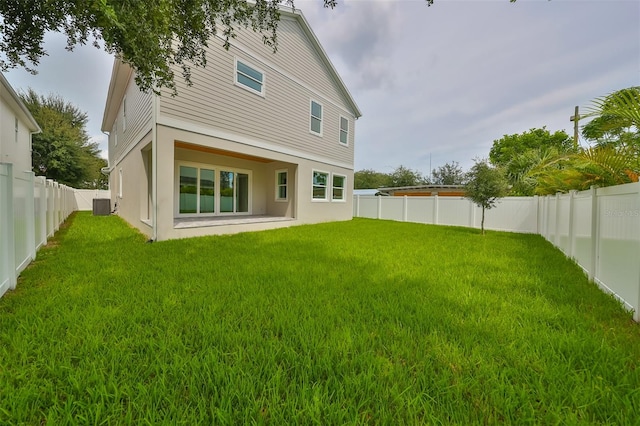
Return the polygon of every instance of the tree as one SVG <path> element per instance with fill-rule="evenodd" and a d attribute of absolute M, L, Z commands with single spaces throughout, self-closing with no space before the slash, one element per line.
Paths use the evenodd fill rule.
<path fill-rule="evenodd" d="M 447 163 L 443 166 L 438 167 L 437 169 L 433 169 L 431 183 L 437 185 L 460 185 L 464 184 L 465 178 L 465 174 L 458 162 L 454 161 L 451 163 Z"/>
<path fill-rule="evenodd" d="M 573 140 L 563 131 L 549 132 L 544 126 L 540 128 L 533 128 L 520 134 L 505 135 L 500 139 L 494 140 L 489 156 L 491 163 L 496 166 L 503 168 L 509 183 L 512 187 L 511 194 L 516 195 L 533 195 L 533 187 L 530 182 L 523 184 L 521 180 L 529 170 L 537 166 L 539 158 L 545 158 L 551 153 L 565 154 L 573 151 Z"/>
<path fill-rule="evenodd" d="M 597 98 L 593 101 L 589 112 L 585 117 L 595 117 L 582 128 L 582 134 L 585 139 L 594 141 L 597 146 L 611 146 L 634 150 L 640 156 L 640 85 L 619 90 L 603 97 Z"/>
<path fill-rule="evenodd" d="M 265 45 L 277 50 L 277 28 L 280 17 L 279 4 L 294 7 L 294 0 L 148 0 L 110 0 L 88 1 L 66 0 L 39 1 L 29 0 L 0 1 L 0 49 L 6 57 L 0 60 L 0 70 L 5 71 L 20 65 L 33 73 L 41 58 L 47 54 L 43 47 L 44 34 L 49 31 L 65 33 L 67 40 L 67 50 L 73 50 L 74 46 L 91 42 L 97 48 L 102 48 L 120 58 L 136 71 L 136 82 L 144 91 L 166 87 L 175 91 L 173 64 L 179 66 L 186 81 L 190 83 L 191 66 L 206 66 L 206 49 L 213 36 L 221 33 L 224 47 L 228 49 L 239 28 L 249 28 L 261 34 Z M 321 0 L 326 8 L 335 8 L 338 0 Z M 425 0 L 430 7 L 435 0 Z"/>
<path fill-rule="evenodd" d="M 417 170 L 413 170 L 402 165 L 399 165 L 390 175 L 390 180 L 389 185 L 392 187 L 400 187 L 421 185 L 428 182 L 426 178 Z"/>
<path fill-rule="evenodd" d="M 508 191 L 508 184 L 501 170 L 495 167 L 491 167 L 486 160 L 476 160 L 474 165 L 467 174 L 467 182 L 465 186 L 466 193 L 465 197 L 470 199 L 474 203 L 482 208 L 481 230 L 483 236 L 485 233 L 484 229 L 485 213 L 485 209 L 490 209 L 495 206 L 499 198 L 504 197 Z"/>
<path fill-rule="evenodd" d="M 354 189 L 376 189 L 382 187 L 386 187 L 391 186 L 391 179 L 389 174 L 378 172 L 372 169 L 363 169 L 354 173 Z"/>
<path fill-rule="evenodd" d="M 40 126 L 43 132 L 32 135 L 32 153 L 33 171 L 38 174 L 76 188 L 106 188 L 105 179 L 99 170 L 106 165 L 106 161 L 99 157 L 99 151 L 98 144 L 90 141 L 85 128 L 88 119 L 87 114 L 57 95 L 40 96 L 34 90 L 29 88 L 26 93 L 19 94 L 22 100 Z"/>

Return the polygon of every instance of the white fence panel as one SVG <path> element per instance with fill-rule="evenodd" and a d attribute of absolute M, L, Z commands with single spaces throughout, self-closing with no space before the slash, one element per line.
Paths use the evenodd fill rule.
<path fill-rule="evenodd" d="M 108 190 L 77 189 L 76 189 L 74 193 L 75 202 L 78 211 L 93 211 L 93 199 L 110 199 L 110 191 Z"/>
<path fill-rule="evenodd" d="M 15 269 L 18 274 L 35 258 L 35 247 L 33 214 L 34 204 L 34 191 L 33 172 L 18 172 L 14 171 L 13 209 L 14 211 L 14 239 L 15 261 Z"/>
<path fill-rule="evenodd" d="M 571 221 L 572 223 L 571 255 L 587 272 L 593 268 L 593 257 L 594 241 L 592 237 L 592 210 L 594 199 L 592 195 L 592 191 L 583 191 L 574 194 L 573 203 L 573 209 Z"/>
<path fill-rule="evenodd" d="M 508 197 L 500 200 L 494 208 L 485 211 L 485 228 L 488 229 L 527 233 L 538 233 L 538 197 Z M 480 228 L 481 224 L 481 208 L 475 206 L 475 216 L 474 227 Z"/>
<path fill-rule="evenodd" d="M 43 177 L 35 177 L 32 172 L 15 171 L 12 164 L 0 164 L 0 298 L 8 289 L 14 289 L 19 275 L 35 257 L 37 249 L 46 244 L 48 238 L 52 236 L 66 218 L 74 211 L 78 209 L 76 190 Z M 94 197 L 109 198 L 109 191 L 81 191 L 81 197 L 84 202 L 83 209 L 92 210 L 92 201 Z"/>
<path fill-rule="evenodd" d="M 391 220 L 402 221 L 404 217 L 404 206 L 405 204 L 404 197 L 379 197 L 382 202 L 382 207 L 379 211 L 379 218 L 382 219 Z"/>
<path fill-rule="evenodd" d="M 638 321 L 638 309 L 640 302 L 640 183 L 597 189 L 597 196 L 599 201 L 598 212 L 598 231 L 597 258 L 595 275 L 596 281 L 622 299 L 627 306 L 636 311 L 635 317 Z"/>
<path fill-rule="evenodd" d="M 472 215 L 473 206 L 468 200 L 461 197 L 438 197 L 438 206 L 437 223 L 442 225 L 463 226 L 469 226 L 473 224 Z"/>
<path fill-rule="evenodd" d="M 0 163 L 0 297 L 9 289 L 15 288 L 15 268 L 13 240 L 14 240 L 13 233 L 13 173 L 11 164 L 4 164 Z"/>
<path fill-rule="evenodd" d="M 407 197 L 407 206 L 406 221 L 412 222 L 430 224 L 435 223 L 435 219 L 436 197 Z"/>

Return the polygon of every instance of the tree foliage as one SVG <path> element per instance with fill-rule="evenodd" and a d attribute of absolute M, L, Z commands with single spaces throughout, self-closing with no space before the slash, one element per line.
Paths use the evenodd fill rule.
<path fill-rule="evenodd" d="M 26 93 L 21 93 L 20 97 L 43 131 L 32 136 L 32 157 L 33 171 L 38 175 L 43 175 L 66 185 L 78 188 L 107 188 L 107 180 L 99 170 L 107 165 L 105 160 L 99 157 L 99 151 L 98 144 L 90 141 L 85 128 L 88 119 L 86 113 L 57 95 L 41 96 L 32 89 L 28 89 Z"/>
<path fill-rule="evenodd" d="M 582 129 L 583 136 L 588 140 L 592 141 L 593 145 L 588 147 L 580 147 L 576 150 L 563 151 L 553 148 L 526 151 L 519 154 L 507 165 L 507 175 L 514 188 L 513 192 L 527 195 L 536 194 L 544 195 L 573 190 L 587 190 L 593 185 L 601 187 L 637 182 L 640 172 L 640 87 L 630 87 L 596 99 L 589 111 L 583 118 L 593 118 Z"/>
<path fill-rule="evenodd" d="M 433 169 L 431 178 L 429 183 L 436 185 L 460 185 L 464 184 L 466 175 L 462 168 L 460 166 L 458 162 L 454 161 L 437 168 L 438 169 Z"/>
<path fill-rule="evenodd" d="M 354 173 L 354 189 L 375 189 L 383 187 L 387 187 L 391 186 L 391 179 L 389 174 L 378 172 L 372 169 L 363 169 Z"/>
<path fill-rule="evenodd" d="M 476 160 L 474 165 L 467 174 L 467 182 L 465 186 L 465 197 L 469 199 L 475 204 L 482 208 L 481 230 L 484 236 L 484 228 L 485 210 L 493 208 L 497 203 L 499 198 L 506 196 L 509 189 L 507 181 L 502 172 L 499 168 L 493 167 L 485 160 Z"/>
<path fill-rule="evenodd" d="M 392 187 L 398 187 L 415 186 L 424 184 L 428 183 L 428 179 L 423 176 L 419 171 L 408 168 L 400 164 L 390 175 L 390 180 L 389 185 Z"/>
<path fill-rule="evenodd" d="M 586 118 L 595 117 L 582 127 L 582 134 L 584 138 L 593 142 L 598 146 L 612 146 L 617 148 L 634 150 L 640 156 L 640 85 L 623 89 L 593 101 Z"/>
<path fill-rule="evenodd" d="M 574 148 L 573 141 L 565 131 L 558 131 L 551 133 L 545 126 L 541 128 L 533 128 L 520 134 L 505 135 L 500 139 L 494 141 L 489 156 L 491 163 L 499 167 L 503 168 L 508 181 L 512 187 L 511 191 L 512 195 L 534 195 L 535 183 L 530 180 L 524 179 L 528 172 L 539 164 L 541 160 L 553 155 L 558 155 L 572 152 Z"/>

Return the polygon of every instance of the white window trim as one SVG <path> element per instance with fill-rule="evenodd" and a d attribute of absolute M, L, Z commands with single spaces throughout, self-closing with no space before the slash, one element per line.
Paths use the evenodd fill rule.
<path fill-rule="evenodd" d="M 333 173 L 331 177 L 331 201 L 334 202 L 339 202 L 343 203 L 346 202 L 347 175 L 337 174 L 339 173 Z M 343 179 L 343 185 L 342 189 L 343 193 L 343 198 L 341 199 L 337 199 L 333 197 L 333 191 L 335 187 L 333 185 L 333 179 L 335 176 L 342 177 Z"/>
<path fill-rule="evenodd" d="M 266 73 L 261 69 L 257 67 L 245 60 L 234 57 L 234 85 L 264 98 L 266 95 Z M 238 61 L 258 72 L 262 74 L 262 91 L 257 91 L 250 87 L 243 84 L 238 81 Z M 250 78 L 250 76 L 246 76 Z"/>
<path fill-rule="evenodd" d="M 327 171 L 312 169 L 311 180 L 311 198 L 312 202 L 328 202 L 330 199 L 329 191 L 332 187 L 331 177 L 331 173 Z M 327 183 L 325 186 L 325 197 L 321 199 L 322 198 L 313 198 L 313 191 L 314 183 L 313 179 L 314 173 L 321 173 L 327 175 Z"/>
<path fill-rule="evenodd" d="M 322 137 L 323 135 L 324 110 L 324 107 L 322 103 L 312 98 L 311 100 L 310 98 L 309 108 L 310 106 L 309 113 L 309 133 L 310 133 L 316 136 Z M 312 115 L 312 111 L 313 109 L 312 107 L 313 103 L 320 105 L 321 109 L 321 117 L 319 118 L 320 122 L 320 132 L 318 133 L 312 130 L 312 118 L 317 118 Z"/>
<path fill-rule="evenodd" d="M 289 198 L 288 196 L 289 194 L 289 176 L 288 169 L 280 169 L 275 171 L 275 201 L 278 202 L 288 202 Z M 282 186 L 286 186 L 286 197 L 284 198 L 279 198 L 279 190 L 280 186 L 278 178 L 280 173 L 286 173 L 286 184 Z"/>
<path fill-rule="evenodd" d="M 174 168 L 174 207 L 173 209 L 175 218 L 199 217 L 243 216 L 251 215 L 253 206 L 253 171 L 244 169 L 217 164 L 200 163 L 196 162 L 184 161 L 175 161 Z M 216 199 L 215 208 L 213 213 L 180 213 L 179 209 L 180 171 L 180 166 L 193 167 L 200 169 L 205 169 L 214 170 L 215 174 L 214 191 Z M 220 212 L 220 204 L 219 200 L 220 188 L 219 172 L 224 171 L 247 174 L 249 178 L 249 187 L 248 212 Z M 198 173 L 198 193 L 199 191 L 199 171 Z"/>
<path fill-rule="evenodd" d="M 340 115 L 338 129 L 339 127 L 339 136 L 338 141 L 340 145 L 345 146 L 349 146 L 349 129 L 351 125 L 350 122 L 349 118 L 342 115 Z M 346 142 L 344 143 L 341 141 L 342 127 L 341 128 L 342 119 L 344 119 L 347 121 L 346 138 Z"/>

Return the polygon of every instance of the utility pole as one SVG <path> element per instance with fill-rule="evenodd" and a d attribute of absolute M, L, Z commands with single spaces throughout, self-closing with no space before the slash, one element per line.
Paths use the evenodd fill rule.
<path fill-rule="evenodd" d="M 579 112 L 579 107 L 575 105 L 575 111 L 574 115 L 570 117 L 570 121 L 574 121 L 574 150 L 578 148 L 579 124 L 580 117 Z"/>

